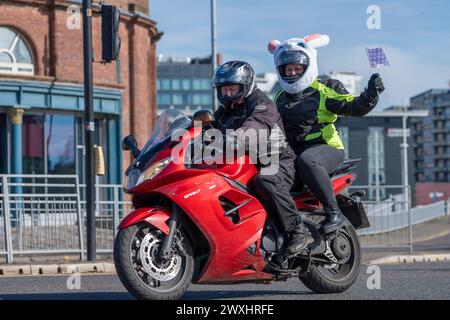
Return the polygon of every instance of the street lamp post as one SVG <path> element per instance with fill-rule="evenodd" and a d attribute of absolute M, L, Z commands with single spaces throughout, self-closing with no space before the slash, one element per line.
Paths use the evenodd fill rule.
<path fill-rule="evenodd" d="M 212 75 L 213 77 L 217 66 L 216 51 L 216 2 L 215 0 L 211 0 L 211 59 L 212 71 Z M 215 112 L 217 108 L 217 102 L 215 93 L 215 89 L 213 86 L 212 91 L 212 106 L 213 112 Z"/>
<path fill-rule="evenodd" d="M 86 152 L 85 159 L 85 194 L 86 204 L 87 226 L 87 257 L 88 261 L 96 261 L 96 255 L 95 219 L 95 183 L 94 160 L 93 146 L 95 127 L 93 109 L 93 83 L 92 60 L 92 0 L 83 0 L 83 49 L 84 71 L 84 78 L 85 130 L 85 148 Z"/>
<path fill-rule="evenodd" d="M 409 235 L 409 249 L 410 253 L 413 253 L 412 224 L 411 215 L 410 190 L 408 174 L 408 148 L 409 146 L 407 142 L 407 115 L 403 115 L 402 120 L 402 133 L 403 140 L 401 145 L 403 158 L 403 181 L 404 191 L 403 189 L 404 195 L 404 202 L 406 205 L 406 209 L 408 213 Z"/>
<path fill-rule="evenodd" d="M 405 114 L 402 118 L 402 126 L 403 132 L 402 136 L 403 140 L 401 145 L 403 158 L 403 184 L 405 187 L 409 185 L 408 170 L 408 148 L 409 146 L 407 142 L 407 117 Z M 405 191 L 405 200 L 409 202 L 408 196 L 406 190 Z"/>

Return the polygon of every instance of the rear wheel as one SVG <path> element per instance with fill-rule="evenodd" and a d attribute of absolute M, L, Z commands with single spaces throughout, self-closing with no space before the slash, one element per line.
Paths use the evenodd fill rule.
<path fill-rule="evenodd" d="M 361 252 L 358 238 L 353 226 L 349 225 L 340 231 L 334 240 L 330 242 L 329 249 L 334 257 L 338 259 L 338 263 L 313 262 L 311 266 L 310 271 L 307 275 L 299 277 L 305 286 L 317 293 L 339 293 L 348 289 L 356 280 L 358 276 L 361 262 Z"/>
<path fill-rule="evenodd" d="M 146 223 L 141 223 L 119 231 L 116 238 L 114 246 L 114 261 L 117 273 L 124 287 L 135 297 L 139 299 L 160 300 L 172 300 L 180 298 L 186 291 L 192 280 L 194 269 L 194 263 L 191 244 L 182 230 L 177 230 L 174 240 L 174 245 L 170 258 L 162 261 L 158 256 L 164 235 L 161 231 Z"/>

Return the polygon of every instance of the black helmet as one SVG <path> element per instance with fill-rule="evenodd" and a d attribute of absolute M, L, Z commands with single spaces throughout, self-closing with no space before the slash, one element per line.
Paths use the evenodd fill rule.
<path fill-rule="evenodd" d="M 230 61 L 221 65 L 217 68 L 214 76 L 213 83 L 217 90 L 217 97 L 220 103 L 227 109 L 232 107 L 234 103 L 248 96 L 251 92 L 254 86 L 254 72 L 251 66 L 247 62 L 239 61 Z M 239 84 L 240 88 L 237 94 L 233 96 L 223 95 L 222 96 L 221 87 L 225 85 L 233 85 L 235 84 Z"/>
<path fill-rule="evenodd" d="M 284 51 L 277 57 L 276 61 L 276 65 L 278 69 L 278 72 L 281 78 L 288 83 L 292 83 L 296 81 L 301 78 L 306 71 L 309 65 L 309 57 L 304 53 L 300 51 Z M 286 66 L 290 64 L 294 64 L 301 65 L 305 68 L 304 69 L 303 73 L 299 75 L 289 76 L 286 75 Z"/>

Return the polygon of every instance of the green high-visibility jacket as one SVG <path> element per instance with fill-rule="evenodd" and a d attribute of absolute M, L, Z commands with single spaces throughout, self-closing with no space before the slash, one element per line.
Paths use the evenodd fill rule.
<path fill-rule="evenodd" d="M 298 94 L 290 94 L 282 90 L 277 93 L 274 99 L 282 119 L 288 141 L 296 153 L 300 152 L 309 144 L 325 143 L 333 147 L 344 150 L 344 146 L 334 125 L 338 115 L 351 116 L 363 116 L 370 112 L 376 105 L 378 101 L 378 97 L 369 99 L 366 91 L 363 91 L 358 97 L 348 93 L 340 82 L 336 80 L 330 80 L 323 84 L 320 79 L 316 79 L 311 86 Z"/>

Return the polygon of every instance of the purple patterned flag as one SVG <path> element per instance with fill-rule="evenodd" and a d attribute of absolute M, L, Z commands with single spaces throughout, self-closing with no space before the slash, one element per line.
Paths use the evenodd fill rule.
<path fill-rule="evenodd" d="M 379 48 L 372 48 L 374 49 L 366 48 L 366 50 L 369 62 L 372 68 L 376 68 L 382 65 L 387 66 L 389 66 L 389 63 L 383 50 L 380 46 Z"/>

